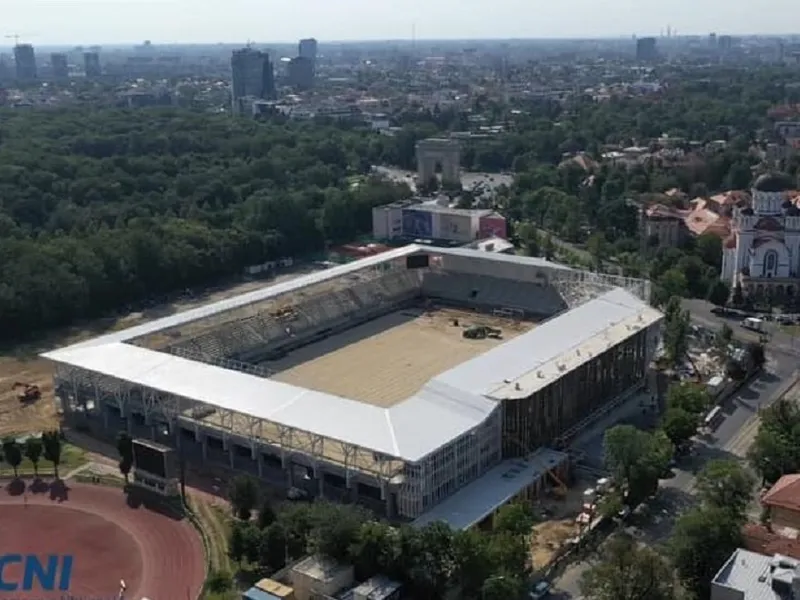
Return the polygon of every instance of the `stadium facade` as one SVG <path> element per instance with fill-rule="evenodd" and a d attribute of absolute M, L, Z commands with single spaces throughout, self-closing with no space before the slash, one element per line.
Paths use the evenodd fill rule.
<path fill-rule="evenodd" d="M 659 339 L 662 315 L 648 305 L 648 281 L 583 272 L 538 259 L 462 249 L 443 249 L 411 245 L 69 346 L 42 355 L 55 364 L 55 390 L 67 423 L 101 435 L 113 435 L 121 429 L 179 449 L 186 460 L 219 461 L 313 495 L 364 503 L 390 516 L 416 520 L 466 488 L 500 488 L 485 479 L 496 476 L 508 484 L 508 472 L 536 474 L 539 447 L 564 445 L 585 423 L 615 400 L 643 385 Z M 265 357 L 283 353 L 420 302 L 467 307 L 474 310 L 543 321 L 537 327 L 430 379 L 412 396 L 387 408 L 279 382 L 260 365 Z M 463 525 L 473 524 L 477 517 L 462 516 Z"/>

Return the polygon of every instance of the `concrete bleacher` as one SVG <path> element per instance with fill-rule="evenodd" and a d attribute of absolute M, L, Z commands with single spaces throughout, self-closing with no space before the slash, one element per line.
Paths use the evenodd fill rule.
<path fill-rule="evenodd" d="M 388 274 L 375 282 L 373 289 L 378 290 L 384 299 L 395 301 L 416 296 L 420 291 L 422 279 L 422 271 L 418 270 L 404 270 Z"/>
<path fill-rule="evenodd" d="M 236 357 L 240 358 L 258 354 L 268 348 L 279 348 L 286 343 L 298 343 L 305 335 L 314 335 L 328 327 L 339 327 L 350 320 L 364 318 L 419 295 L 422 276 L 419 270 L 398 270 L 388 272 L 382 276 L 351 280 L 348 285 L 337 286 L 317 295 L 302 294 L 295 297 L 298 303 L 291 305 L 295 316 L 290 320 L 280 320 L 266 311 L 233 322 L 171 347 L 179 352 L 184 350 L 209 361 L 224 358 Z"/>
<path fill-rule="evenodd" d="M 196 337 L 185 343 L 177 344 L 176 347 L 189 349 L 200 355 L 207 356 L 220 356 L 224 354 L 224 347 L 223 342 L 215 332 L 211 332 Z"/>
<path fill-rule="evenodd" d="M 550 286 L 536 283 L 497 278 L 485 275 L 476 275 L 457 273 L 427 272 L 422 279 L 422 291 L 424 295 L 443 301 L 491 309 L 502 307 L 522 310 L 527 316 L 548 317 L 564 310 L 567 306 L 565 301 L 556 289 Z"/>
<path fill-rule="evenodd" d="M 348 322 L 374 317 L 420 295 L 459 305 L 467 305 L 487 310 L 512 309 L 514 314 L 521 313 L 528 317 L 549 317 L 567 308 L 565 299 L 554 286 L 474 274 L 403 269 L 388 272 L 380 277 L 351 281 L 348 286 L 338 287 L 318 295 L 303 295 L 295 298 L 299 301 L 292 306 L 294 317 L 290 320 L 282 320 L 265 311 L 234 322 L 177 345 L 176 348 L 186 350 L 208 359 L 233 358 L 244 360 L 267 351 L 278 351 L 287 344 L 296 345 L 308 336 L 320 335 L 328 329 L 346 327 Z M 570 291 L 577 286 L 565 285 L 564 292 Z"/>

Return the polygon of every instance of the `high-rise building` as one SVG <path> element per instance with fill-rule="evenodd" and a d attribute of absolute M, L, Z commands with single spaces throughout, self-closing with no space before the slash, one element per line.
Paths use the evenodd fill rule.
<path fill-rule="evenodd" d="M 310 60 L 310 66 L 311 80 L 307 86 L 308 88 L 312 87 L 316 72 L 316 67 L 318 44 L 316 39 L 312 38 L 308 38 L 306 39 L 300 39 L 298 46 L 298 57 Z M 299 67 L 306 73 L 307 64 L 303 64 Z M 291 64 L 290 66 L 290 74 L 291 72 Z"/>
<path fill-rule="evenodd" d="M 307 90 L 313 87 L 314 79 L 314 68 L 313 61 L 309 58 L 302 56 L 292 58 L 288 65 L 288 81 L 291 86 L 299 90 Z"/>
<path fill-rule="evenodd" d="M 316 39 L 312 38 L 300 40 L 298 46 L 298 55 L 305 58 L 311 59 L 312 61 L 316 61 L 317 55 L 317 48 L 318 44 Z"/>
<path fill-rule="evenodd" d="M 235 113 L 241 112 L 241 99 L 247 97 L 263 99 L 271 99 L 275 97 L 274 69 L 268 54 L 248 47 L 233 52 L 231 60 L 232 79 L 231 90 L 232 107 Z"/>
<path fill-rule="evenodd" d="M 646 37 L 644 38 L 638 38 L 636 42 L 636 59 L 639 61 L 652 61 L 656 60 L 658 56 L 657 49 L 657 42 L 655 37 Z"/>
<path fill-rule="evenodd" d="M 14 54 L 16 69 L 16 79 L 23 81 L 29 81 L 37 79 L 37 68 L 34 49 L 32 45 L 28 44 L 19 44 L 14 47 Z"/>
<path fill-rule="evenodd" d="M 52 53 L 50 56 L 50 63 L 52 76 L 56 79 L 65 79 L 69 77 L 68 56 L 63 53 Z"/>
<path fill-rule="evenodd" d="M 99 53 L 95 51 L 85 52 L 83 56 L 84 60 L 84 69 L 86 77 L 98 77 L 102 75 Z"/>

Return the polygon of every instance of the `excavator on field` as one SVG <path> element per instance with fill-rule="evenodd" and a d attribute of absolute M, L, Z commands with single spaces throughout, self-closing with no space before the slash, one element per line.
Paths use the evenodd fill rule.
<path fill-rule="evenodd" d="M 41 397 L 41 391 L 38 385 L 21 382 L 15 382 L 12 387 L 12 391 L 16 391 L 18 400 L 22 403 L 33 402 L 37 400 Z"/>
<path fill-rule="evenodd" d="M 489 338 L 500 339 L 502 335 L 502 331 L 500 329 L 477 324 L 465 328 L 462 333 L 462 337 L 466 339 L 484 339 Z"/>

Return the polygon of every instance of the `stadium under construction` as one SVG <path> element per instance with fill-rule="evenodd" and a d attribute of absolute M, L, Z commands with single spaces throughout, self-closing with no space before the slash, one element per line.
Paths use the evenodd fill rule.
<path fill-rule="evenodd" d="M 662 315 L 648 305 L 648 281 L 584 272 L 534 258 L 412 245 L 311 274 L 43 354 L 55 364 L 55 392 L 67 424 L 107 437 L 123 430 L 177 449 L 186 461 L 222 462 L 311 497 L 360 502 L 388 516 L 424 523 L 439 518 L 461 528 L 479 522 L 512 497 L 532 493 L 565 466 L 568 441 L 617 400 L 642 386 L 658 343 Z"/>

